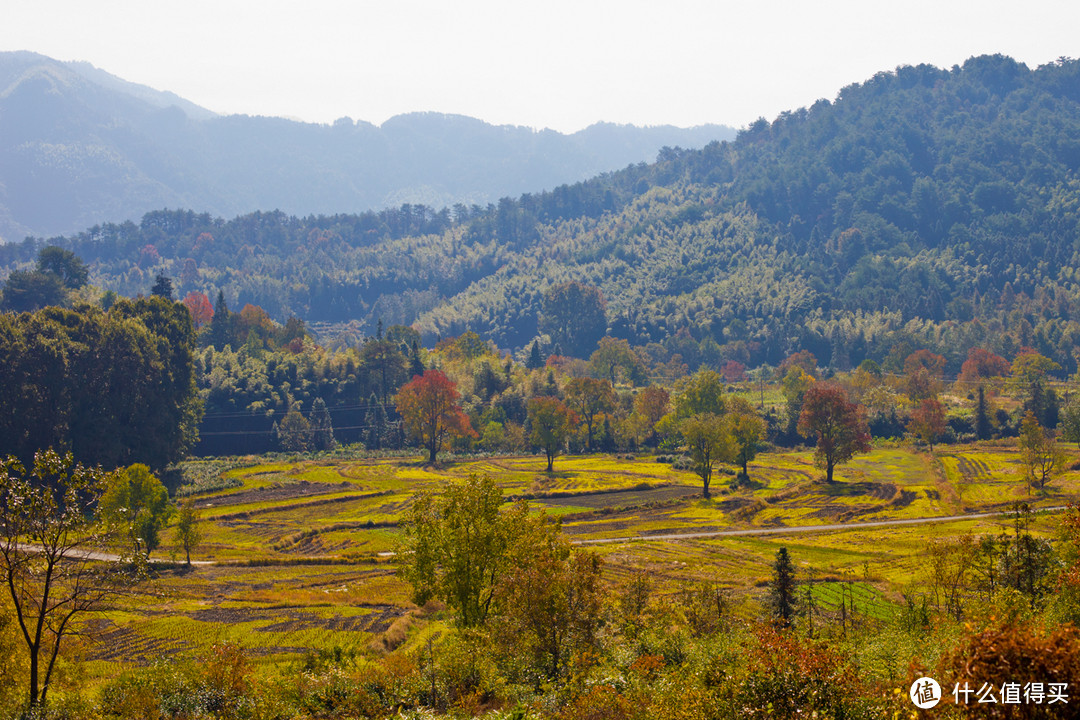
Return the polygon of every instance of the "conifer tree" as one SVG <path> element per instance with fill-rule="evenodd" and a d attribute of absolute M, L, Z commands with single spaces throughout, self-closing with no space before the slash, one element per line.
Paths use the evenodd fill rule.
<path fill-rule="evenodd" d="M 798 607 L 796 571 L 786 548 L 782 547 L 777 551 L 773 567 L 773 576 L 770 582 L 767 599 L 767 604 L 773 622 L 778 626 L 785 629 L 793 626 Z"/>
<path fill-rule="evenodd" d="M 385 409 L 373 391 L 368 400 L 368 409 L 365 416 L 366 436 L 365 443 L 369 449 L 377 449 L 382 448 L 386 441 L 387 421 Z"/>
<path fill-rule="evenodd" d="M 538 369 L 544 366 L 544 360 L 541 355 L 538 342 L 534 340 L 531 347 L 529 357 L 526 362 L 526 368 L 531 370 L 534 369 Z"/>
<path fill-rule="evenodd" d="M 411 377 L 422 376 L 426 368 L 421 357 L 418 342 L 414 339 L 411 346 L 409 361 L 409 373 Z"/>
<path fill-rule="evenodd" d="M 975 415 L 974 428 L 976 436 L 979 440 L 989 439 L 991 432 L 991 425 L 987 409 L 987 405 L 985 397 L 984 387 L 980 385 L 977 392 L 978 396 Z"/>
<path fill-rule="evenodd" d="M 314 450 L 332 450 L 337 444 L 334 437 L 330 413 L 325 402 L 322 398 L 316 398 L 314 402 L 311 417 L 311 431 Z"/>

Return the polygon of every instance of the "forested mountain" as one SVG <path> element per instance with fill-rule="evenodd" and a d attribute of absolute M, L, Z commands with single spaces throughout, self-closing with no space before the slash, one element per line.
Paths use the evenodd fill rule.
<path fill-rule="evenodd" d="M 639 165 L 550 191 L 440 213 L 417 205 L 368 215 L 296 218 L 280 213 L 259 213 L 227 221 L 181 212 L 151 212 L 140 224 L 99 226 L 63 241 L 91 264 L 93 281 L 124 293 L 145 292 L 159 270 L 177 278 L 179 291 L 224 289 L 230 305 L 259 304 L 280 320 L 293 313 L 309 321 L 356 321 L 371 333 L 376 322 L 415 324 L 428 341 L 472 329 L 503 347 L 521 349 L 543 332 L 550 352 L 560 333 L 551 289 L 572 281 L 601 290 L 609 333 L 649 347 L 658 360 L 677 354 L 692 367 L 734 359 L 749 365 L 775 362 L 802 348 L 839 368 L 920 346 L 945 354 L 955 373 L 969 348 L 978 344 L 1010 357 L 1028 345 L 1074 370 L 1080 333 L 1080 280 L 1077 276 L 1080 204 L 1080 62 L 1065 60 L 1033 70 L 1002 56 L 983 56 L 948 70 L 927 66 L 899 68 L 843 89 L 837 98 L 753 124 L 735 140 L 689 151 L 665 149 L 655 165 Z M 37 246 L 32 243 L 0 249 L 4 263 L 31 262 Z"/>
<path fill-rule="evenodd" d="M 733 137 L 735 131 L 715 125 L 689 129 L 598 124 L 572 135 L 507 126 L 497 127 L 466 117 L 424 113 L 397 116 L 378 126 L 343 118 L 329 126 L 266 117 L 220 116 L 173 95 L 130 83 L 84 63 L 61 63 L 31 52 L 0 53 L 0 240 L 17 241 L 29 234 L 47 235 L 74 232 L 100 222 L 136 219 L 148 211 L 165 207 L 184 207 L 226 216 L 273 208 L 298 214 L 350 212 L 416 202 L 439 206 L 460 202 L 485 203 L 501 196 L 552 187 L 653 158 L 664 145 L 703 146 L 710 141 Z"/>

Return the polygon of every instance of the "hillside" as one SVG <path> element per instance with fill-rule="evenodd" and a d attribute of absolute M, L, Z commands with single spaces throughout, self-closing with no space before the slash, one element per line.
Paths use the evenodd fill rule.
<path fill-rule="evenodd" d="M 1080 194 L 1080 63 L 1066 60 L 1034 70 L 1001 56 L 985 56 L 949 70 L 906 66 L 844 89 L 836 99 L 756 123 L 733 141 L 690 151 L 664 150 L 656 164 L 636 166 L 551 191 L 442 214 L 412 205 L 378 215 L 295 218 L 280 214 L 254 214 L 226 222 L 188 213 L 155 213 L 136 225 L 98 227 L 66 241 L 93 265 L 99 284 L 123 292 L 145 292 L 159 269 L 179 279 L 179 291 L 224 289 L 231 306 L 255 302 L 279 318 L 293 313 L 311 321 L 357 321 L 370 333 L 376 322 L 416 324 L 428 341 L 472 329 L 508 348 L 522 349 L 544 330 L 544 293 L 555 284 L 575 280 L 601 288 L 610 333 L 689 363 L 775 363 L 800 347 L 841 369 L 869 357 L 881 361 L 902 346 L 934 348 L 958 368 L 969 347 L 981 345 L 1007 356 L 1028 345 L 1075 370 L 1072 349 L 1080 338 L 1080 284 L 1075 274 Z M 33 245 L 0 255 L 7 262 L 31 259 Z"/>
<path fill-rule="evenodd" d="M 15 241 L 27 236 L 71 233 L 104 221 L 122 222 L 163 207 L 183 207 L 225 216 L 272 208 L 298 214 L 353 212 L 407 203 L 447 206 L 460 202 L 485 203 L 504 196 L 551 187 L 654 158 L 663 145 L 702 146 L 711 141 L 733 137 L 735 131 L 718 126 L 641 128 L 600 123 L 572 135 L 507 126 L 498 127 L 467 117 L 425 113 L 397 116 L 379 126 L 344 118 L 329 126 L 265 117 L 219 116 L 173 94 L 130 83 L 85 63 L 61 63 L 31 52 L 0 53 L 0 240 Z"/>

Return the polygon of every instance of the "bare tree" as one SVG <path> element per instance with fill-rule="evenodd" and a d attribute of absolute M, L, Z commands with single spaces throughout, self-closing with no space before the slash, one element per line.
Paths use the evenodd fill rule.
<path fill-rule="evenodd" d="M 79 632 L 81 616 L 97 607 L 110 593 L 119 572 L 114 564 L 102 561 L 106 556 L 94 550 L 103 547 L 104 534 L 94 522 L 93 511 L 104 489 L 105 473 L 75 464 L 70 453 L 62 457 L 50 449 L 35 454 L 34 466 L 28 473 L 14 457 L 0 462 L 0 577 L 11 600 L 16 623 L 29 652 L 28 704 L 31 709 L 45 703 L 63 640 Z"/>

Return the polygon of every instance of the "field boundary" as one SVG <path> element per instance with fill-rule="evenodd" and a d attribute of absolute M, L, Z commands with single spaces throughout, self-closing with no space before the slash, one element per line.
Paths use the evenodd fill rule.
<path fill-rule="evenodd" d="M 676 532 L 622 537 L 572 540 L 573 545 L 590 545 L 708 538 L 786 534 L 805 534 L 815 532 L 827 532 L 856 530 L 883 527 L 952 522 L 1008 516 L 1012 511 L 996 511 L 960 515 L 942 516 L 821 525 L 795 526 L 786 527 L 781 526 L 698 532 Z M 1047 508 L 1033 508 L 1036 513 L 1053 513 L 1065 511 L 1067 506 L 1056 506 Z"/>

